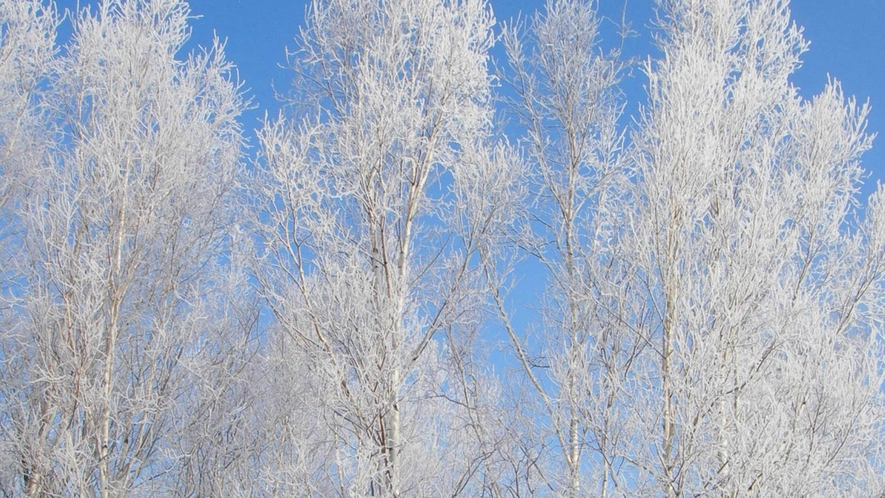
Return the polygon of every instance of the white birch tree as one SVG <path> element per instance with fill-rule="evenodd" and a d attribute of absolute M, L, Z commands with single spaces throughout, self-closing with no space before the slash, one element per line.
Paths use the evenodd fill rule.
<path fill-rule="evenodd" d="M 478 462 L 489 457 L 473 428 L 476 399 L 464 399 L 449 368 L 451 355 L 473 355 L 442 337 L 475 329 L 477 308 L 483 304 L 477 261 L 478 252 L 518 196 L 513 179 L 520 174 L 519 161 L 503 146 L 494 146 L 491 137 L 492 113 L 487 51 L 493 42 L 491 13 L 486 1 L 400 0 L 327 0 L 312 2 L 294 59 L 296 73 L 295 117 L 270 123 L 260 132 L 263 177 L 257 177 L 255 198 L 267 200 L 261 207 L 258 280 L 278 323 L 279 365 L 290 364 L 288 377 L 307 374 L 316 406 L 311 416 L 317 442 L 303 444 L 294 452 L 312 492 L 326 495 L 419 496 L 474 494 Z"/>
<path fill-rule="evenodd" d="M 605 54 L 599 40 L 602 21 L 597 15 L 595 3 L 581 0 L 547 1 L 544 12 L 534 15 L 525 34 L 521 26 L 505 30 L 504 41 L 510 65 L 507 77 L 517 96 L 508 103 L 526 129 L 525 148 L 532 163 L 531 190 L 536 193 L 518 244 L 543 267 L 547 283 L 537 308 L 541 319 L 536 337 L 514 328 L 499 291 L 502 281 L 493 290 L 517 359 L 539 404 L 536 423 L 549 430 L 543 440 L 549 449 L 542 457 L 543 485 L 565 496 L 582 496 L 588 493 L 605 496 L 618 486 L 618 460 L 623 406 L 619 394 L 624 374 L 643 345 L 618 322 L 628 279 L 616 261 L 621 258 L 619 225 L 623 219 L 626 173 L 620 153 L 623 141 L 616 124 L 621 112 L 617 84 L 623 69 L 616 50 Z"/>
<path fill-rule="evenodd" d="M 649 102 L 636 125 L 627 155 L 618 157 L 617 105 L 610 100 L 617 73 L 595 47 L 594 6 L 579 2 L 548 2 L 546 15 L 535 18 L 528 43 L 512 30 L 505 39 L 539 193 L 532 237 L 521 242 L 547 269 L 549 281 L 541 307 L 543 340 L 536 354 L 529 345 L 537 342 L 512 328 L 497 287 L 492 287 L 517 357 L 537 395 L 541 422 L 551 432 L 545 482 L 554 493 L 635 496 L 800 496 L 869 495 L 882 490 L 882 254 L 879 193 L 861 211 L 857 192 L 864 175 L 858 159 L 872 141 L 864 132 L 867 109 L 844 97 L 835 81 L 815 100 L 803 100 L 789 81 L 806 46 L 783 1 L 660 1 L 658 44 L 663 56 L 647 63 Z"/>
<path fill-rule="evenodd" d="M 30 159 L 21 166 L 33 173 L 26 197 L 14 214 L 20 225 L 20 250 L 4 262 L 16 276 L 2 341 L 2 440 L 10 467 L 1 486 L 7 494 L 109 496 L 165 492 L 165 479 L 187 456 L 176 452 L 192 416 L 205 416 L 187 405 L 202 386 L 197 368 L 222 352 L 223 309 L 213 299 L 228 277 L 216 271 L 225 265 L 229 225 L 228 196 L 240 154 L 240 128 L 236 120 L 244 105 L 220 46 L 185 60 L 175 58 L 188 36 L 186 3 L 176 0 L 106 1 L 92 11 L 85 9 L 73 15 L 73 35 L 64 55 L 53 61 L 53 71 L 40 77 L 40 93 L 22 101 L 24 116 L 45 109 L 50 124 L 43 129 L 53 146 L 22 156 Z M 47 22 L 37 15 L 25 31 L 38 40 L 52 39 Z M 35 2 L 12 2 L 13 9 L 37 9 Z M 13 127 L 2 130 L 6 138 L 18 131 Z M 28 51 L 13 56 L 28 59 Z"/>
<path fill-rule="evenodd" d="M 636 489 L 667 496 L 711 494 L 730 496 L 866 496 L 882 490 L 882 301 L 883 240 L 879 194 L 874 195 L 858 221 L 858 190 L 864 174 L 858 160 L 872 140 L 864 131 L 867 109 L 844 97 L 836 81 L 811 101 L 801 98 L 789 80 L 807 44 L 790 19 L 787 1 L 700 1 L 661 3 L 659 46 L 663 55 L 647 65 L 649 102 L 634 133 L 631 159 L 636 177 L 627 246 L 633 248 L 627 263 L 635 271 L 633 309 L 648 309 L 626 321 L 649 345 L 632 374 L 637 391 L 628 395 L 635 414 L 622 422 L 633 430 L 626 459 L 636 465 Z"/>

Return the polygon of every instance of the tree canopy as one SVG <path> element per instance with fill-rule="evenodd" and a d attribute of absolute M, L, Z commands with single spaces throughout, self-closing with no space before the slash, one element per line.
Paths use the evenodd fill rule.
<path fill-rule="evenodd" d="M 550 0 L 529 19 L 497 23 L 488 0 L 312 0 L 289 57 L 293 87 L 280 114 L 266 117 L 250 146 L 242 116 L 252 105 L 219 41 L 185 54 L 191 13 L 185 0 L 105 0 L 63 16 L 51 0 L 13 0 L 0 3 L 0 490 L 3 496 L 664 496 L 878 496 L 885 492 L 885 207 L 881 189 L 865 198 L 861 157 L 873 144 L 865 124 L 870 109 L 845 94 L 835 78 L 814 98 L 803 98 L 790 80 L 808 47 L 784 0 L 659 0 L 653 29 L 658 53 L 638 62 L 603 40 L 605 21 L 591 0 Z M 621 85 L 628 70 L 647 77 L 646 99 L 631 116 Z M 530 320 L 514 319 L 515 295 L 537 288 Z M 497 45 L 505 59 L 489 57 Z"/>

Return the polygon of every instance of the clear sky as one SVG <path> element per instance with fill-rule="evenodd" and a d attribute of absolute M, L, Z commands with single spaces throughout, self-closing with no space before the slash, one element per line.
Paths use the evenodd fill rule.
<path fill-rule="evenodd" d="M 809 97 L 823 88 L 829 74 L 841 81 L 846 94 L 856 96 L 859 101 L 869 100 L 872 106 L 868 130 L 872 132 L 885 132 L 885 0 L 795 0 L 790 4 L 794 19 L 803 28 L 806 38 L 811 41 L 811 50 L 805 54 L 803 67 L 795 74 L 794 82 L 804 96 Z M 210 44 L 214 33 L 227 41 L 227 55 L 238 67 L 240 76 L 258 108 L 244 116 L 244 126 L 249 134 L 266 110 L 273 117 L 279 107 L 271 86 L 285 91 L 292 76 L 280 65 L 285 65 L 285 47 L 292 47 L 307 5 L 306 0 L 191 0 L 192 14 L 202 17 L 192 21 L 193 32 L 190 47 Z M 623 11 L 638 36 L 629 40 L 625 49 L 628 55 L 644 58 L 654 54 L 648 27 L 654 14 L 654 0 L 628 0 L 626 6 L 623 0 L 599 0 L 601 14 L 619 21 Z M 522 13 L 529 14 L 543 6 L 543 0 L 491 0 L 499 24 Z M 873 173 L 865 191 L 871 191 L 877 179 L 885 179 L 885 133 L 874 144 L 874 149 L 864 157 L 864 166 Z M 626 112 L 634 112 L 638 102 L 644 99 L 642 88 L 644 76 L 635 70 L 633 76 L 624 83 L 630 101 Z M 62 10 L 75 7 L 77 0 L 61 0 L 58 4 Z M 79 0 L 81 5 L 94 4 L 96 0 Z M 500 50 L 493 56 L 500 57 Z"/>

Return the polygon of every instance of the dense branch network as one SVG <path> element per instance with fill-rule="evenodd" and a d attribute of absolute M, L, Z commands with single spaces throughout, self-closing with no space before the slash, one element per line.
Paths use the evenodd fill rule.
<path fill-rule="evenodd" d="M 290 105 L 255 131 L 256 154 L 247 157 L 240 115 L 249 105 L 220 44 L 184 56 L 190 12 L 184 0 L 105 0 L 61 17 L 51 0 L 0 1 L 0 493 L 4 496 L 790 496 L 877 496 L 885 491 L 883 368 L 885 205 L 880 191 L 862 200 L 860 156 L 871 147 L 866 107 L 845 96 L 836 80 L 808 100 L 789 82 L 807 45 L 784 0 L 659 0 L 654 32 L 659 55 L 640 66 L 647 80 L 647 101 L 629 121 L 620 86 L 632 65 L 602 37 L 608 32 L 593 0 L 548 0 L 541 13 L 498 29 L 488 0 L 313 0 L 290 58 L 294 82 Z M 494 70 L 490 53 L 498 43 L 507 62 Z M 64 22 L 73 32 L 63 45 L 56 38 Z"/>

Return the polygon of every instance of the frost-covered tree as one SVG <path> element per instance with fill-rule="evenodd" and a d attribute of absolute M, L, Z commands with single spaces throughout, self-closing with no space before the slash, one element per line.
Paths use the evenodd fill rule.
<path fill-rule="evenodd" d="M 547 1 L 544 13 L 535 14 L 524 34 L 521 25 L 505 31 L 504 42 L 511 65 L 507 77 L 517 96 L 508 105 L 526 128 L 526 152 L 532 163 L 531 189 L 535 194 L 519 243 L 548 275 L 538 310 L 542 320 L 535 338 L 514 329 L 497 286 L 495 294 L 517 358 L 539 403 L 536 425 L 547 430 L 538 435 L 549 449 L 541 455 L 539 482 L 566 496 L 580 496 L 617 486 L 616 456 L 619 443 L 621 377 L 641 343 L 618 323 L 617 309 L 626 279 L 620 267 L 612 263 L 619 258 L 618 222 L 624 218 L 623 192 L 627 179 L 619 152 L 623 141 L 616 127 L 621 108 L 616 85 L 623 69 L 616 52 L 604 54 L 599 42 L 601 23 L 593 3 L 580 0 Z"/>
<path fill-rule="evenodd" d="M 546 15 L 535 19 L 528 43 L 511 34 L 506 39 L 537 186 L 532 236 L 521 244 L 546 267 L 549 282 L 541 305 L 543 342 L 527 337 L 507 323 L 516 355 L 537 395 L 540 427 L 549 427 L 550 450 L 538 454 L 548 488 L 569 495 L 678 496 L 868 495 L 882 490 L 883 461 L 882 274 L 883 241 L 880 193 L 861 211 L 857 192 L 864 174 L 858 160 L 872 140 L 864 132 L 867 109 L 844 97 L 835 81 L 813 100 L 802 99 L 789 80 L 806 45 L 782 0 L 726 1 L 659 2 L 658 43 L 662 56 L 646 63 L 649 99 L 634 127 L 627 152 L 619 154 L 615 122 L 618 107 L 611 99 L 617 68 L 595 48 L 593 7 L 584 2 L 549 2 Z"/>
<path fill-rule="evenodd" d="M 32 176 L 22 201 L 6 211 L 15 227 L 10 237 L 17 250 L 4 261 L 11 288 L 6 292 L 0 370 L 0 434 L 5 467 L 0 485 L 5 493 L 47 496 L 82 495 L 114 496 L 163 492 L 166 481 L 186 460 L 199 457 L 185 450 L 198 435 L 186 435 L 205 411 L 195 407 L 210 363 L 243 344 L 229 345 L 222 338 L 231 322 L 216 297 L 232 273 L 218 270 L 228 266 L 228 197 L 240 152 L 240 128 L 236 120 L 244 105 L 220 46 L 182 61 L 175 56 L 188 37 L 186 4 L 180 0 L 106 1 L 93 10 L 73 13 L 73 35 L 63 54 L 51 62 L 53 70 L 20 82 L 29 88 L 3 94 L 3 112 L 18 104 L 22 116 L 45 114 L 44 139 L 26 143 L 17 166 Z M 0 11 L 20 13 L 16 24 L 5 18 L 3 49 L 11 54 L 6 60 L 37 63 L 30 45 L 6 46 L 16 33 L 28 33 L 27 40 L 52 41 L 51 8 L 40 8 L 37 2 L 3 2 Z M 5 120 L 2 131 L 7 150 L 12 150 L 21 121 Z M 46 12 L 23 21 L 22 13 Z M 51 46 L 38 53 L 53 53 Z"/>
<path fill-rule="evenodd" d="M 874 195 L 860 216 L 858 212 L 858 190 L 864 174 L 858 160 L 872 140 L 864 131 L 867 108 L 845 98 L 835 81 L 811 101 L 801 98 L 789 80 L 807 44 L 790 20 L 786 0 L 661 2 L 659 46 L 663 56 L 647 65 L 649 101 L 632 136 L 633 204 L 624 230 L 631 253 L 625 261 L 633 273 L 631 309 L 642 311 L 623 320 L 648 345 L 628 379 L 634 388 L 626 395 L 635 412 L 621 422 L 632 432 L 624 460 L 631 463 L 635 489 L 668 496 L 700 495 L 755 496 L 869 495 L 881 491 L 883 470 L 882 327 L 884 233 L 880 193 Z"/>
<path fill-rule="evenodd" d="M 482 481 L 476 467 L 489 460 L 484 423 L 478 420 L 476 391 L 487 389 L 455 367 L 474 354 L 463 347 L 481 322 L 476 308 L 484 302 L 477 256 L 511 206 L 520 162 L 503 146 L 495 146 L 491 138 L 492 112 L 487 51 L 494 41 L 491 13 L 486 1 L 400 0 L 325 0 L 312 2 L 293 61 L 297 77 L 293 117 L 266 124 L 259 136 L 262 160 L 253 198 L 266 201 L 256 212 L 260 236 L 258 280 L 276 319 L 274 361 L 283 367 L 284 384 L 303 379 L 312 404 L 309 421 L 292 413 L 282 427 L 303 427 L 293 440 L 296 450 L 282 452 L 290 461 L 298 488 L 325 495 L 428 496 L 477 493 Z"/>
<path fill-rule="evenodd" d="M 806 45 L 783 0 L 658 0 L 657 56 L 644 64 L 648 101 L 624 129 L 619 52 L 600 49 L 604 23 L 591 0 L 553 0 L 522 29 L 505 29 L 501 37 L 509 63 L 501 93 L 519 120 L 521 153 L 498 136 L 489 52 L 497 40 L 488 0 L 313 0 L 291 59 L 296 78 L 289 107 L 257 131 L 255 161 L 241 165 L 243 99 L 219 44 L 182 59 L 189 13 L 185 0 L 105 0 L 67 15 L 73 32 L 64 48 L 55 39 L 60 19 L 51 0 L 0 1 L 0 495 L 29 496 L 879 496 L 885 489 L 885 336 L 885 201 L 882 189 L 863 203 L 861 156 L 872 144 L 864 126 L 868 108 L 844 96 L 835 80 L 814 99 L 803 99 L 790 81 Z M 511 319 L 512 297 L 541 281 L 536 324 Z M 501 323 L 507 358 L 488 360 L 497 329 Z"/>

